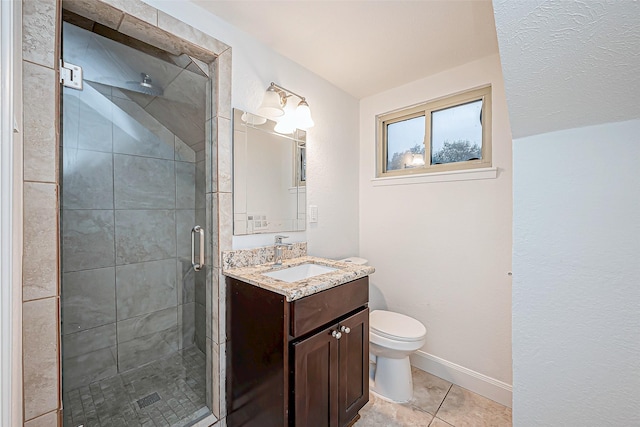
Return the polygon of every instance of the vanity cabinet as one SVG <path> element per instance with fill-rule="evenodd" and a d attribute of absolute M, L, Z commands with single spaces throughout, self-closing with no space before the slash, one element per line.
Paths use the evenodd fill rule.
<path fill-rule="evenodd" d="M 368 276 L 288 303 L 284 296 L 235 279 L 227 278 L 227 378 L 226 389 L 228 426 L 260 426 L 337 427 L 350 426 L 358 417 L 358 412 L 368 401 L 369 318 L 368 301 Z"/>

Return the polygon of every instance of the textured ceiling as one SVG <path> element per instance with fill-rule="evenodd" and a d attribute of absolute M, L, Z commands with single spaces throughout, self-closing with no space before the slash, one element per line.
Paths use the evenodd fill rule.
<path fill-rule="evenodd" d="M 359 99 L 498 52 L 491 0 L 455 1 L 270 1 L 229 1 L 191 0 L 197 4 L 253 36 L 266 45 L 324 78 Z"/>
<path fill-rule="evenodd" d="M 640 118 L 640 2 L 636 0 L 586 1 L 546 0 L 515 1 L 511 0 L 494 0 L 494 9 L 513 138 L 596 124 Z"/>

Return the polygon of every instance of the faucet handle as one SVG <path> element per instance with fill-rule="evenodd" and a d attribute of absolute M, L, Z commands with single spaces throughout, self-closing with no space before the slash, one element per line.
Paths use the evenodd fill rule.
<path fill-rule="evenodd" d="M 281 240 L 289 238 L 289 236 L 280 235 L 276 235 L 275 238 L 275 243 L 278 244 L 284 243 Z"/>

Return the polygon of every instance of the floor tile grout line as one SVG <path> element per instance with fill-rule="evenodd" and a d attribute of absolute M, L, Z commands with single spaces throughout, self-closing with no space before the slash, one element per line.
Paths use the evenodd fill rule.
<path fill-rule="evenodd" d="M 438 413 L 451 390 L 453 386 L 453 384 L 451 384 L 448 389 L 447 392 L 441 402 L 436 411 L 435 410 L 434 418 L 437 417 Z"/>

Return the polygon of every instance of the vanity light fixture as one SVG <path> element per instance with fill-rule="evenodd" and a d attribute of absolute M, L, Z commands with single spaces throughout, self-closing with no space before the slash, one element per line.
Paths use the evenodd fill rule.
<path fill-rule="evenodd" d="M 275 132 L 284 133 L 292 133 L 296 128 L 305 130 L 314 126 L 309 106 L 304 97 L 290 90 L 283 88 L 272 81 L 264 96 L 262 104 L 258 109 L 258 113 L 267 117 L 274 118 L 279 118 L 278 123 L 282 121 L 286 122 L 277 127 Z M 295 112 L 290 110 L 286 110 L 287 101 L 292 95 L 300 99 Z M 291 116 L 287 118 L 287 112 Z M 279 127 L 281 131 L 277 129 Z"/>

